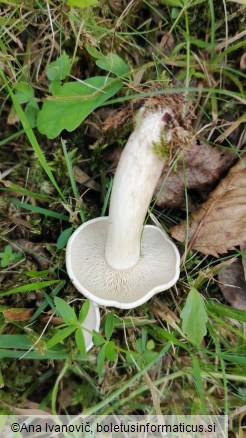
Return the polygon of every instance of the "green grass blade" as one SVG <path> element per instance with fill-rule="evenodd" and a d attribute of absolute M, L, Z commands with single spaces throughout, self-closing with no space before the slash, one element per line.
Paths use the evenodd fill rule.
<path fill-rule="evenodd" d="M 64 215 L 53 211 L 51 210 L 45 209 L 41 207 L 31 205 L 31 204 L 24 203 L 20 201 L 10 198 L 9 201 L 10 202 L 14 204 L 14 205 L 18 207 L 23 208 L 32 212 L 33 213 L 38 213 L 47 216 L 62 220 L 62 221 L 66 221 L 69 222 L 70 220 L 69 216 Z"/>
<path fill-rule="evenodd" d="M 15 334 L 11 335 L 3 334 L 4 335 L 0 335 L 0 348 L 7 348 L 11 349 L 12 348 L 17 349 L 15 348 L 27 350 L 33 346 L 33 344 L 29 337 L 27 335 Z"/>
<path fill-rule="evenodd" d="M 11 182 L 6 183 L 6 181 L 3 183 L 7 184 L 7 187 L 1 188 L 0 189 L 1 190 L 12 192 L 12 191 L 23 194 L 23 195 L 32 197 L 33 198 L 42 201 L 50 200 L 55 199 L 48 195 L 37 193 L 29 190 Z"/>
<path fill-rule="evenodd" d="M 215 345 L 216 351 L 216 353 L 220 360 L 220 362 L 222 373 L 223 378 L 224 398 L 224 402 L 225 414 L 228 415 L 228 384 L 226 374 L 226 369 L 223 358 L 223 354 L 221 352 L 220 344 L 218 340 L 218 336 L 214 330 L 212 325 L 209 320 L 208 325 L 208 329 L 211 336 Z"/>
<path fill-rule="evenodd" d="M 184 93 L 188 91 L 190 97 L 195 99 L 197 95 L 201 94 L 201 90 L 197 87 L 190 87 L 187 91 L 186 87 L 175 87 L 171 88 L 166 88 L 161 90 L 148 92 L 144 92 L 128 95 L 121 97 L 113 99 L 108 100 L 104 105 L 110 105 L 123 102 L 130 101 L 134 99 L 137 99 L 151 97 L 158 95 L 169 95 L 177 93 Z M 235 99 L 236 101 L 244 99 L 245 101 L 245 96 L 240 93 L 229 90 L 228 89 L 204 87 L 202 90 L 205 98 L 209 92 L 211 95 L 216 94 L 220 95 L 224 97 L 227 96 Z"/>
<path fill-rule="evenodd" d="M 231 45 L 226 49 L 221 51 L 222 52 L 213 59 L 213 63 L 219 65 L 221 64 L 222 59 L 231 53 L 235 52 L 242 47 L 243 47 L 246 45 L 246 41 L 244 38 L 244 40 Z"/>
<path fill-rule="evenodd" d="M 246 357 L 243 355 L 239 355 L 225 354 L 221 354 L 221 358 L 222 356 L 224 360 L 240 366 L 246 367 Z"/>
<path fill-rule="evenodd" d="M 41 360 L 45 359 L 64 360 L 70 357 L 71 351 L 65 349 L 60 347 L 52 348 L 41 353 L 37 351 L 31 351 L 24 356 L 23 355 L 23 352 L 28 350 L 33 347 L 33 343 L 27 335 L 18 334 L 16 335 L 0 335 L 0 358 L 14 358 L 19 359 L 23 356 L 23 360 L 24 359 L 35 359 Z M 82 354 L 78 353 L 74 358 L 76 360 L 85 360 Z"/>
<path fill-rule="evenodd" d="M 24 129 L 23 129 L 19 131 L 15 133 L 14 133 L 8 137 L 0 141 L 0 146 L 2 146 L 6 144 L 7 144 L 13 140 L 17 138 L 21 135 L 25 133 Z"/>
<path fill-rule="evenodd" d="M 105 216 L 106 211 L 108 206 L 109 201 L 111 192 L 112 190 L 113 183 L 113 179 L 111 179 L 110 182 L 109 187 L 108 187 L 106 195 L 104 200 L 103 207 L 101 212 L 101 216 Z"/>
<path fill-rule="evenodd" d="M 201 369 L 198 361 L 196 357 L 192 355 L 193 375 L 200 401 L 200 411 L 202 415 L 206 415 L 207 413 L 206 405 L 205 400 L 205 395 L 202 380 Z"/>
<path fill-rule="evenodd" d="M 72 165 L 69 155 L 67 151 L 65 141 L 62 139 L 61 141 L 64 155 L 68 172 L 69 177 L 70 179 L 71 185 L 75 199 L 80 200 L 80 198 L 77 187 L 74 177 Z M 86 217 L 83 208 L 80 208 L 80 215 L 82 223 L 86 222 Z"/>
<path fill-rule="evenodd" d="M 183 343 L 176 338 L 173 334 L 165 330 L 161 327 L 159 327 L 155 325 L 153 328 L 149 328 L 148 331 L 153 337 L 158 339 L 162 341 L 165 339 L 177 346 L 178 346 L 181 348 L 187 350 L 185 351 L 190 351 L 190 347 L 184 343 Z"/>
<path fill-rule="evenodd" d="M 49 349 L 53 347 L 64 340 L 73 333 L 76 329 L 76 327 L 72 326 L 68 326 L 70 327 L 66 327 L 63 329 L 58 330 L 58 331 L 47 343 L 47 348 Z"/>
<path fill-rule="evenodd" d="M 14 351 L 6 349 L 0 349 L 0 359 L 7 358 L 20 359 L 47 360 L 64 360 L 70 358 L 71 352 L 72 351 L 60 350 L 48 350 L 45 352 L 41 354 L 41 353 L 35 351 L 31 351 L 23 356 L 23 351 Z M 73 357 L 74 360 L 83 361 L 84 357 L 80 354 L 78 354 L 74 359 Z"/>
<path fill-rule="evenodd" d="M 32 322 L 37 319 L 40 315 L 46 308 L 49 304 L 46 294 L 45 295 L 45 300 L 40 304 L 38 308 L 29 321 L 30 322 Z M 65 281 L 62 281 L 61 283 L 57 285 L 51 293 L 50 292 L 49 298 L 55 297 L 61 291 L 65 284 Z"/>
<path fill-rule="evenodd" d="M 237 309 L 223 304 L 221 304 L 213 300 L 206 300 L 206 303 L 207 309 L 212 316 L 213 313 L 225 316 L 245 323 L 246 321 L 246 311 Z"/>
<path fill-rule="evenodd" d="M 0 297 L 8 296 L 17 293 L 24 293 L 32 291 L 37 291 L 35 290 L 43 289 L 54 284 L 62 282 L 59 280 L 47 280 L 47 281 L 31 283 L 20 286 L 17 287 L 9 290 L 2 293 L 0 293 Z"/>

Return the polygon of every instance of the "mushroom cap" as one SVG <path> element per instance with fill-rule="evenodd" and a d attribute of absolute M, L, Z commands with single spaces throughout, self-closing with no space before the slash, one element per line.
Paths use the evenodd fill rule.
<path fill-rule="evenodd" d="M 105 256 L 105 250 L 109 217 L 101 217 L 89 221 L 78 227 L 69 239 L 66 251 L 66 261 L 68 274 L 77 290 L 96 303 L 101 305 L 110 306 L 127 309 L 136 307 L 144 303 L 157 293 L 168 289 L 175 284 L 179 277 L 179 270 L 180 258 L 178 250 L 163 230 L 155 226 L 147 225 L 143 228 L 140 259 L 137 264 L 130 268 L 122 270 L 113 269 L 107 262 Z"/>
<path fill-rule="evenodd" d="M 89 310 L 85 319 L 81 326 L 85 328 L 92 332 L 95 331 L 99 331 L 100 325 L 100 314 L 98 305 L 92 301 L 90 301 L 90 305 Z M 92 333 L 90 333 L 82 328 L 82 330 L 84 337 L 86 351 L 88 351 L 92 348 L 93 344 L 92 337 Z"/>

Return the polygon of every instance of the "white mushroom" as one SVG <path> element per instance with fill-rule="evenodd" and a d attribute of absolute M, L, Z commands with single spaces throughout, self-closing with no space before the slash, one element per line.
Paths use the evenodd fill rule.
<path fill-rule="evenodd" d="M 73 234 L 68 242 L 66 260 L 68 273 L 76 288 L 86 296 L 98 304 L 126 309 L 135 307 L 144 303 L 157 293 L 168 289 L 175 284 L 179 276 L 179 268 L 180 258 L 178 250 L 163 230 L 158 227 L 150 225 L 143 226 L 147 211 L 165 162 L 154 150 L 163 147 L 172 147 L 173 141 L 172 132 L 176 131 L 175 138 L 179 137 L 177 129 L 172 131 L 168 126 L 168 122 L 175 117 L 170 107 L 158 107 L 153 109 L 142 108 L 138 114 L 135 128 L 128 141 L 121 156 L 115 175 L 110 203 L 109 216 L 97 218 L 89 221 L 80 226 Z M 180 127 L 184 139 L 188 138 L 187 131 Z"/>
<path fill-rule="evenodd" d="M 93 332 L 94 331 L 98 332 L 100 327 L 100 315 L 99 308 L 97 304 L 91 301 L 90 302 L 90 306 L 88 312 L 84 321 L 82 325 L 83 329 L 82 330 L 84 338 L 85 346 L 86 351 L 88 351 L 92 348 L 93 344 L 92 336 Z"/>

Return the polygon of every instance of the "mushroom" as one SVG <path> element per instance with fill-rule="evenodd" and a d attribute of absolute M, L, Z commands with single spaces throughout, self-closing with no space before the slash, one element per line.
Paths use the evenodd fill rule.
<path fill-rule="evenodd" d="M 176 120 L 176 113 L 167 105 L 145 105 L 138 111 L 135 127 L 123 151 L 115 174 L 110 202 L 109 216 L 93 219 L 81 225 L 70 238 L 67 246 L 66 257 L 67 271 L 75 287 L 91 300 L 101 305 L 110 306 L 126 309 L 136 307 L 143 304 L 155 294 L 168 289 L 176 283 L 179 277 L 179 270 L 180 258 L 178 250 L 162 228 L 151 225 L 143 226 L 148 208 L 165 162 L 162 155 L 167 158 L 175 148 L 180 149 L 179 144 L 187 145 L 191 137 L 189 132 L 178 124 Z"/>
<path fill-rule="evenodd" d="M 84 338 L 85 346 L 86 351 L 88 351 L 92 348 L 93 344 L 92 338 L 93 332 L 94 331 L 98 332 L 100 327 L 100 315 L 99 308 L 97 304 L 91 301 L 90 302 L 90 306 L 86 317 L 82 325 L 82 330 Z"/>

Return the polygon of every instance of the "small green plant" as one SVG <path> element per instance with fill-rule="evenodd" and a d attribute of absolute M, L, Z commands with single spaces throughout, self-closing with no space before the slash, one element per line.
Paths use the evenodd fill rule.
<path fill-rule="evenodd" d="M 102 69 L 114 74 L 117 76 L 120 76 L 125 74 L 129 72 L 129 67 L 122 58 L 121 58 L 116 54 L 112 53 L 108 53 L 106 56 L 100 51 L 91 46 L 87 45 L 86 48 L 89 54 L 95 59 L 96 59 L 96 65 Z"/>
<path fill-rule="evenodd" d="M 73 63 L 65 53 L 47 67 L 46 74 L 50 82 L 49 90 L 52 95 L 46 99 L 37 117 L 37 129 L 51 139 L 57 137 L 63 129 L 70 131 L 75 130 L 90 113 L 100 106 L 119 91 L 123 87 L 123 82 L 118 79 L 114 79 L 107 76 L 96 76 L 82 81 L 66 82 L 63 86 L 61 81 L 66 79 L 69 75 Z M 129 70 L 127 64 L 116 55 L 112 57 L 103 57 L 102 64 L 100 67 L 117 75 L 125 73 Z"/>
<path fill-rule="evenodd" d="M 48 341 L 46 345 L 47 350 L 51 349 L 56 345 L 63 341 L 75 332 L 75 340 L 77 348 L 85 360 L 87 358 L 83 330 L 89 331 L 82 326 L 88 313 L 90 305 L 90 301 L 87 299 L 84 303 L 79 313 L 78 318 L 73 308 L 64 300 L 58 297 L 54 297 L 54 310 L 60 315 L 64 322 L 61 326 L 59 326 L 56 333 Z M 114 320 L 114 314 L 112 311 L 105 320 L 105 335 L 106 339 L 97 332 L 93 332 L 93 341 L 95 345 L 102 347 L 98 355 L 97 366 L 99 377 L 102 373 L 105 359 L 112 361 L 116 361 L 118 356 L 117 347 L 114 341 L 111 341 L 111 337 L 113 332 L 115 323 Z M 121 352 L 125 351 L 118 348 Z"/>
<path fill-rule="evenodd" d="M 97 360 L 97 371 L 99 376 L 103 375 L 102 374 L 105 360 L 116 362 L 118 357 L 118 353 L 123 354 L 126 358 L 126 362 L 130 365 L 137 365 L 138 369 L 143 369 L 147 365 L 154 361 L 158 354 L 154 349 L 155 347 L 155 342 L 151 339 L 147 340 L 147 330 L 143 328 L 142 331 L 142 337 L 137 339 L 135 343 L 134 350 L 126 350 L 121 348 L 111 339 L 114 329 L 116 325 L 114 313 L 110 312 L 107 317 L 105 323 L 104 328 L 105 334 L 105 338 L 98 333 L 94 332 L 93 339 L 94 344 L 101 347 Z"/>
<path fill-rule="evenodd" d="M 119 350 L 115 342 L 110 339 L 112 335 L 114 330 L 115 320 L 114 313 L 110 312 L 106 319 L 104 328 L 105 330 L 105 335 L 106 339 L 102 337 L 99 333 L 94 332 L 93 339 L 94 344 L 98 346 L 103 345 L 98 355 L 97 362 L 97 367 L 98 375 L 100 376 L 102 375 L 104 363 L 105 359 L 112 361 L 116 361 L 118 356 L 117 349 Z"/>
<path fill-rule="evenodd" d="M 206 334 L 207 330 L 206 325 L 207 327 L 208 317 L 207 312 L 204 300 L 200 293 L 193 287 L 192 287 L 188 295 L 186 302 L 180 315 L 182 319 L 182 329 L 187 336 L 187 339 L 192 343 L 198 346 L 200 345 L 203 339 Z"/>
<path fill-rule="evenodd" d="M 74 228 L 73 227 L 69 227 L 62 231 L 58 238 L 57 243 L 56 242 L 57 249 L 61 250 L 62 249 L 66 246 L 69 239 L 74 230 Z"/>
<path fill-rule="evenodd" d="M 34 90 L 27 82 L 21 81 L 17 83 L 16 83 L 14 87 L 16 97 L 19 103 L 19 104 L 23 104 L 25 107 L 25 113 L 28 120 L 32 128 L 36 126 L 36 121 L 39 110 L 39 108 L 36 98 L 35 100 Z"/>
<path fill-rule="evenodd" d="M 0 255 L 1 262 L 0 263 L 1 267 L 4 268 L 8 267 L 10 264 L 18 262 L 21 259 L 22 255 L 20 252 L 15 252 L 14 254 L 12 247 L 9 245 L 8 245 L 4 248 L 4 252 L 1 252 Z"/>
<path fill-rule="evenodd" d="M 75 333 L 75 339 L 76 345 L 81 354 L 86 358 L 86 350 L 83 332 L 83 330 L 87 330 L 83 326 L 83 322 L 84 322 L 90 307 L 90 301 L 88 300 L 85 301 L 79 313 L 78 318 L 73 308 L 64 300 L 56 296 L 54 299 L 55 309 L 64 321 L 64 324 L 60 326 L 57 332 L 47 343 L 47 350 L 53 347 L 64 340 L 73 333 Z"/>
<path fill-rule="evenodd" d="M 118 354 L 125 356 L 128 364 L 137 364 L 138 368 L 141 369 L 155 359 L 158 353 L 154 351 L 155 343 L 152 339 L 147 340 L 147 332 L 144 328 L 142 331 L 142 337 L 136 340 L 134 350 L 126 350 L 118 346 L 115 341 L 111 339 L 113 333 L 116 326 L 116 324 L 114 312 L 110 312 L 107 317 L 104 324 L 104 328 L 105 338 L 99 332 L 93 332 L 93 342 L 95 346 L 101 347 L 97 357 L 97 372 L 99 377 L 102 375 L 104 367 L 105 360 L 116 362 L 118 358 Z M 87 315 L 91 301 L 86 300 L 81 309 L 78 318 L 73 308 L 64 300 L 58 297 L 54 297 L 55 311 L 61 316 L 65 323 L 58 327 L 57 331 L 52 338 L 49 339 L 46 345 L 47 350 L 53 349 L 53 347 L 66 339 L 75 332 L 75 340 L 77 348 L 85 360 L 87 356 L 86 353 L 83 330 L 87 330 L 83 327 L 83 323 Z"/>
<path fill-rule="evenodd" d="M 118 55 L 110 53 L 105 56 L 95 49 L 91 48 L 92 56 L 97 59 L 97 64 L 100 68 L 117 76 L 115 79 L 107 76 L 98 76 L 92 77 L 83 81 L 77 81 L 62 83 L 70 74 L 72 66 L 72 60 L 65 52 L 54 61 L 49 64 L 46 70 L 46 76 L 50 82 L 49 89 L 51 95 L 45 101 L 40 110 L 32 86 L 25 81 L 21 81 L 15 84 L 14 89 L 16 98 L 18 103 L 25 106 L 24 111 L 31 128 L 37 127 L 40 132 L 51 139 L 56 137 L 65 129 L 71 132 L 77 128 L 90 113 L 100 106 L 119 91 L 123 85 L 120 76 L 129 72 L 129 67 Z M 15 111 L 16 106 L 14 101 Z"/>
<path fill-rule="evenodd" d="M 136 351 L 134 352 L 129 352 L 127 355 L 127 359 L 128 363 L 133 364 L 137 364 L 138 368 L 141 369 L 150 363 L 157 357 L 158 353 L 154 351 L 155 345 L 155 341 L 154 343 L 153 339 L 147 340 L 147 333 L 146 329 L 142 329 L 142 336 L 136 340 Z"/>

